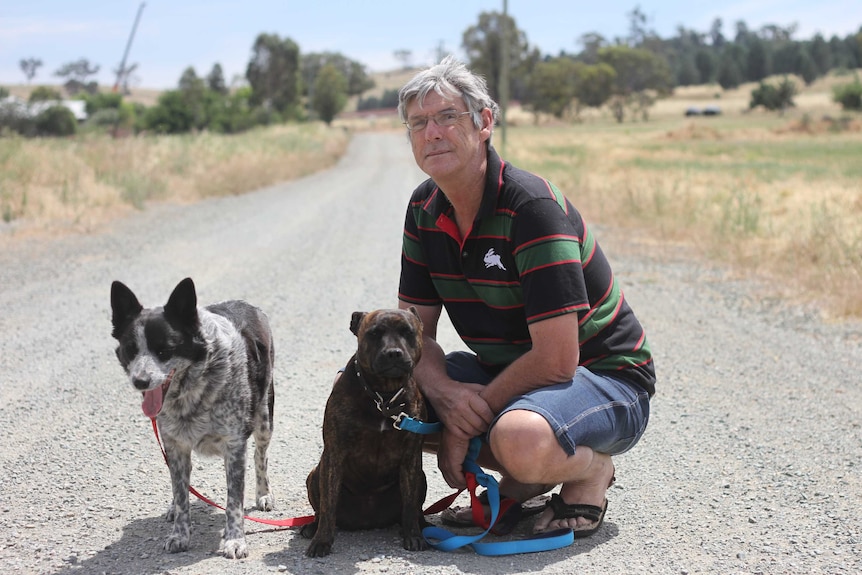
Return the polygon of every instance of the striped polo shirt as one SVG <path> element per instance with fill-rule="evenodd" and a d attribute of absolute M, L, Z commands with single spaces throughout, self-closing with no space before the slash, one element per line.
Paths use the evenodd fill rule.
<path fill-rule="evenodd" d="M 416 305 L 443 305 L 460 337 L 486 367 L 498 371 L 532 348 L 528 326 L 534 322 L 568 313 L 579 314 L 580 364 L 594 371 L 613 371 L 654 394 L 655 375 L 652 357 L 643 329 L 625 299 L 607 260 L 579 213 L 553 183 L 506 163 L 489 145 L 486 181 L 482 203 L 469 235 L 461 241 L 450 201 L 430 178 L 413 192 L 405 218 L 399 300 Z"/>

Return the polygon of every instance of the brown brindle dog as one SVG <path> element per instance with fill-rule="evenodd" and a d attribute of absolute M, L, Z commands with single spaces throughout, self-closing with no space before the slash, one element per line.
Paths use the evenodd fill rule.
<path fill-rule="evenodd" d="M 427 485 L 422 466 L 422 435 L 393 428 L 394 418 L 402 412 L 415 419 L 424 420 L 426 416 L 424 401 L 412 375 L 422 351 L 422 325 L 416 310 L 388 309 L 353 313 L 350 328 L 358 340 L 358 349 L 335 382 L 325 408 L 323 427 L 324 449 L 319 463 L 310 473 L 306 482 L 309 500 L 316 514 L 315 522 L 304 527 L 301 534 L 312 539 L 306 553 L 309 557 L 321 557 L 330 554 L 336 528 L 350 530 L 384 528 L 400 522 L 403 547 L 411 551 L 428 549 L 420 529 L 425 523 L 422 511 Z"/>

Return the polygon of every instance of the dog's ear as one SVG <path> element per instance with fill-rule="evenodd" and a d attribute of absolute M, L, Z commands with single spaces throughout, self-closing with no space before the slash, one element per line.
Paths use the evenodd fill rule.
<path fill-rule="evenodd" d="M 420 329 L 423 327 L 423 324 L 421 316 L 419 314 L 418 309 L 414 306 L 408 306 L 408 311 L 415 315 L 418 321 Z"/>
<path fill-rule="evenodd" d="M 127 286 L 118 281 L 113 281 L 111 287 L 112 326 L 113 325 L 112 337 L 119 340 L 125 329 L 134 318 L 140 313 L 143 308 L 134 294 Z"/>
<path fill-rule="evenodd" d="M 359 328 L 361 323 L 363 319 L 366 315 L 366 312 L 357 311 L 352 314 L 350 326 L 350 330 L 354 335 L 358 336 Z"/>
<path fill-rule="evenodd" d="M 178 321 L 181 325 L 194 326 L 198 326 L 197 303 L 197 298 L 194 284 L 191 278 L 185 278 L 175 287 L 164 309 L 166 317 Z"/>

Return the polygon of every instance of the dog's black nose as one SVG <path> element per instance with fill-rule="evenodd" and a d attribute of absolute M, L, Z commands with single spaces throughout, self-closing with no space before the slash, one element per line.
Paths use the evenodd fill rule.
<path fill-rule="evenodd" d="M 396 347 L 391 348 L 384 351 L 387 358 L 392 359 L 399 359 L 403 357 L 404 353 L 403 349 Z"/>
<path fill-rule="evenodd" d="M 133 384 L 136 389 L 140 390 L 144 390 L 148 388 L 149 386 L 149 380 L 139 379 L 137 379 L 137 378 L 133 380 Z"/>

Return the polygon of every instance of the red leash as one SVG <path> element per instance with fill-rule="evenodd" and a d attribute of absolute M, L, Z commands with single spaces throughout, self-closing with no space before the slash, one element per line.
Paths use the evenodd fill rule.
<path fill-rule="evenodd" d="M 303 516 L 278 520 L 260 518 L 244 515 L 245 519 L 259 523 L 279 527 L 292 527 L 301 526 L 311 523 L 315 520 L 315 515 Z M 456 492 L 444 497 L 424 510 L 423 515 L 432 515 L 447 509 L 464 490 L 464 488 Z M 474 499 L 474 515 L 482 513 L 482 506 L 475 497 L 476 482 L 474 473 L 466 473 L 470 486 L 471 499 Z M 194 487 L 190 485 L 189 492 L 203 502 L 224 511 L 224 507 L 221 506 L 197 491 Z M 151 419 L 154 434 L 167 466 L 167 456 L 161 441 L 155 417 Z M 482 516 L 482 521 L 487 524 L 487 520 Z"/>
<path fill-rule="evenodd" d="M 313 522 L 315 518 L 314 515 L 276 520 L 261 518 L 256 518 L 245 514 L 244 518 L 251 521 L 277 527 L 291 527 L 302 526 Z M 224 511 L 224 508 L 198 492 L 194 487 L 190 486 L 188 491 L 196 497 L 209 505 Z M 167 465 L 167 457 L 159 435 L 157 424 L 155 418 L 151 418 L 153 430 L 164 459 Z"/>

